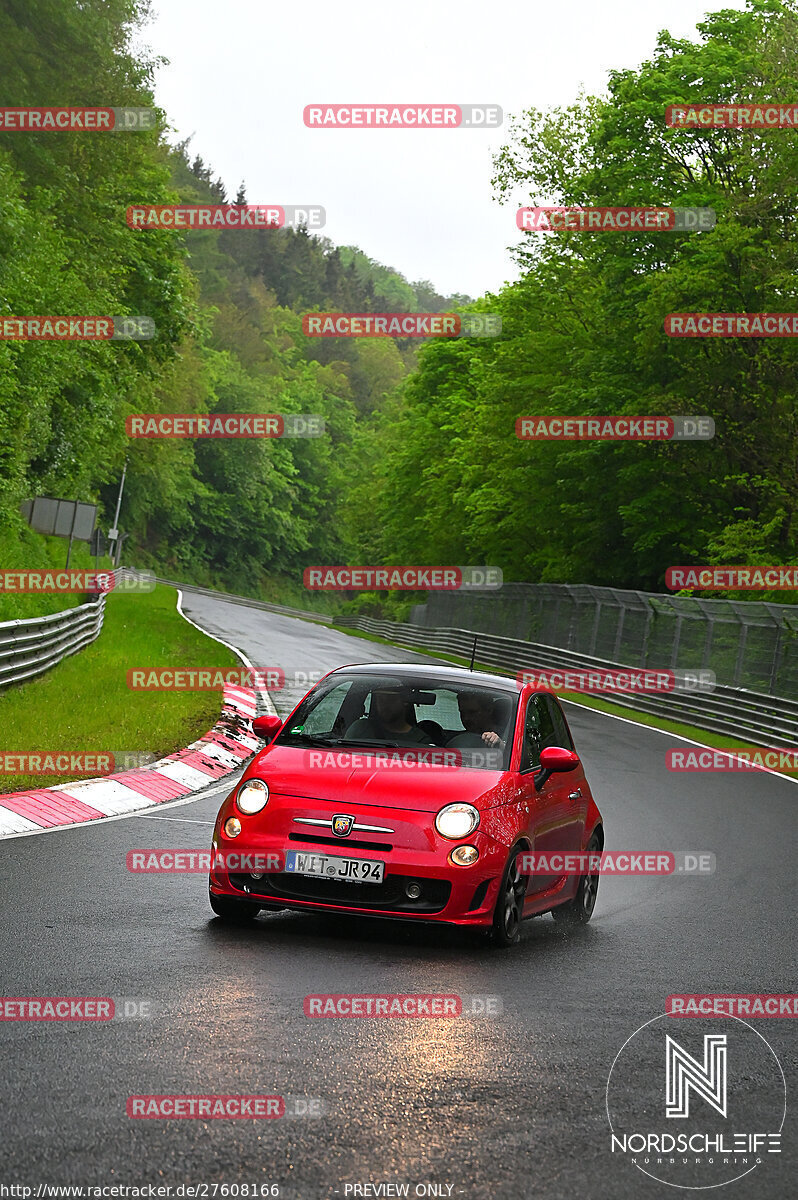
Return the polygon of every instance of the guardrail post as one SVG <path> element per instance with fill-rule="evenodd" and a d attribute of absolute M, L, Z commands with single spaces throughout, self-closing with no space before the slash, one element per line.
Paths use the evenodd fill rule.
<path fill-rule="evenodd" d="M 654 611 L 650 602 L 646 599 L 646 622 L 642 641 L 640 666 L 645 668 L 647 664 L 648 647 L 650 638 L 650 633 L 654 618 Z"/>
<path fill-rule="evenodd" d="M 740 635 L 738 645 L 738 649 L 735 666 L 733 682 L 733 686 L 739 687 L 741 678 L 749 626 L 744 624 L 740 627 Z"/>
<path fill-rule="evenodd" d="M 563 597 L 562 593 L 558 591 L 555 602 L 553 620 L 553 627 L 555 634 L 559 629 L 560 613 L 563 601 Z"/>
<path fill-rule="evenodd" d="M 619 612 L 613 656 L 616 661 L 620 661 L 620 650 L 624 625 L 626 609 L 623 605 L 619 605 Z"/>
<path fill-rule="evenodd" d="M 777 690 L 777 681 L 783 655 L 784 641 L 784 627 L 780 625 L 776 627 L 776 643 L 772 665 L 769 686 L 770 692 L 775 695 Z"/>
<path fill-rule="evenodd" d="M 677 613 L 673 639 L 670 665 L 671 669 L 676 669 L 678 664 L 678 658 L 682 624 L 684 619 L 681 613 Z"/>
<path fill-rule="evenodd" d="M 596 610 L 591 635 L 590 643 L 588 652 L 592 657 L 595 653 L 602 608 L 601 601 L 596 601 Z"/>
<path fill-rule="evenodd" d="M 712 643 L 714 632 L 714 621 L 711 617 L 707 618 L 707 629 L 705 639 L 701 665 L 701 669 L 708 669 L 710 664 Z"/>

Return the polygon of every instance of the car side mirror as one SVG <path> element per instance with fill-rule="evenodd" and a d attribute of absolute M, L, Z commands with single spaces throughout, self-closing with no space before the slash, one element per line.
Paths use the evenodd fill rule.
<path fill-rule="evenodd" d="M 253 719 L 252 726 L 253 731 L 256 736 L 263 740 L 270 740 L 281 729 L 283 722 L 279 716 L 266 714 Z"/>
<path fill-rule="evenodd" d="M 551 774 L 561 772 L 570 772 L 577 768 L 580 763 L 578 755 L 574 752 L 561 747 L 545 747 L 540 754 L 540 770 L 534 776 L 536 791 L 541 789 Z"/>

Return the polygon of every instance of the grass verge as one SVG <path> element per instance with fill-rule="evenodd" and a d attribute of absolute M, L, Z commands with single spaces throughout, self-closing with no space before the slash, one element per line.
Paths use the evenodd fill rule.
<path fill-rule="evenodd" d="M 24 526 L 18 530 L 7 531 L 0 536 L 0 566 L 4 572 L 36 569 L 59 571 L 65 570 L 68 542 L 64 538 L 43 536 Z M 0 622 L 18 619 L 28 619 L 63 611 L 85 602 L 86 596 L 74 593 L 24 593 L 0 590 Z M 103 556 L 96 560 L 90 555 L 88 543 L 74 541 L 70 555 L 70 570 L 112 570 L 110 557 Z"/>
<path fill-rule="evenodd" d="M 181 617 L 176 608 L 176 591 L 160 585 L 151 593 L 108 595 L 103 629 L 98 640 L 36 679 L 0 692 L 0 717 L 3 752 L 146 752 L 158 757 L 187 745 L 206 732 L 219 719 L 221 692 L 132 691 L 127 687 L 127 671 L 132 668 L 227 669 L 242 665 L 232 652 L 200 632 Z M 65 783 L 68 777 L 0 774 L 1 793 Z"/>

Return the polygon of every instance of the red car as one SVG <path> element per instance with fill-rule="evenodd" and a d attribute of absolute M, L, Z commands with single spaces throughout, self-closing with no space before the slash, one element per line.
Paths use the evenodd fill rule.
<path fill-rule="evenodd" d="M 401 664 L 343 666 L 322 678 L 286 720 L 266 715 L 253 721 L 255 733 L 270 743 L 251 760 L 242 779 L 222 804 L 214 829 L 209 889 L 212 911 L 230 922 L 250 921 L 261 910 L 327 911 L 486 928 L 500 946 L 518 941 L 521 920 L 550 911 L 560 921 L 579 925 L 591 920 L 599 876 L 522 874 L 520 853 L 600 851 L 604 843 L 602 823 L 557 697 L 505 678 L 458 668 Z"/>

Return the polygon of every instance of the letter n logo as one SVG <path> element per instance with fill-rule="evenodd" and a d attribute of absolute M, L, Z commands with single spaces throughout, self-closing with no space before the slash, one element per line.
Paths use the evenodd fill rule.
<path fill-rule="evenodd" d="M 702 1065 L 668 1035 L 666 1035 L 666 1118 L 685 1118 L 689 1116 L 689 1092 L 691 1088 L 723 1117 L 727 1117 L 727 1035 L 704 1035 L 704 1061 Z"/>

